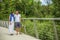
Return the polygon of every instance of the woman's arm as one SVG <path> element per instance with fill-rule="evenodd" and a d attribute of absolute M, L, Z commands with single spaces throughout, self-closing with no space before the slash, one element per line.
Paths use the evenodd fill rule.
<path fill-rule="evenodd" d="M 11 24 L 10 19 L 10 15 L 9 18 L 9 24 Z"/>

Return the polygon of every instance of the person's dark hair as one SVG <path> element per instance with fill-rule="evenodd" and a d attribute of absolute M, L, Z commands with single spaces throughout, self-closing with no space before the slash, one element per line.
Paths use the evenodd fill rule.
<path fill-rule="evenodd" d="M 13 13 L 12 11 L 11 13 Z"/>
<path fill-rule="evenodd" d="M 15 10 L 18 11 L 20 10 Z"/>

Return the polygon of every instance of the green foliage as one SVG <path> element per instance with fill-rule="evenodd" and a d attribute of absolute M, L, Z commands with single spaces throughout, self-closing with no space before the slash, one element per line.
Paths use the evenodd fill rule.
<path fill-rule="evenodd" d="M 35 21 L 36 23 L 35 22 L 36 26 L 35 26 L 37 29 L 39 36 L 40 39 L 45 40 L 54 40 L 55 36 L 54 32 L 54 28 L 52 27 L 54 27 L 52 21 L 40 21 L 37 20 Z M 27 34 L 31 35 L 35 37 L 36 35 L 35 36 L 34 25 L 34 21 L 32 20 L 26 20 L 22 23 L 26 28 Z"/>
<path fill-rule="evenodd" d="M 40 39 L 45 40 L 54 40 L 54 37 L 53 26 L 51 22 L 52 21 L 44 21 L 46 22 L 37 23 L 39 35 Z"/>
<path fill-rule="evenodd" d="M 60 17 L 60 0 L 53 0 L 54 10 L 55 17 Z"/>
<path fill-rule="evenodd" d="M 9 16 L 9 15 L 12 11 L 16 12 L 14 11 L 19 10 L 21 13 L 22 14 L 23 14 L 23 16 L 27 18 L 28 17 L 30 17 L 43 18 L 43 17 L 46 18 L 44 17 L 48 18 L 46 17 L 50 18 L 55 16 L 54 12 L 56 12 L 52 10 L 54 10 L 54 6 L 51 6 L 54 4 L 47 6 L 41 6 L 41 2 L 36 2 L 32 0 L 25 0 L 27 1 L 23 0 L 14 0 L 16 1 L 8 0 L 4 0 L 4 1 L 0 3 L 1 4 L 0 7 L 0 15 L 1 13 L 3 17 L 4 14 L 6 14 L 5 17 L 5 18 L 9 19 L 6 17 L 6 15 Z M 0 18 L 1 18 L 1 17 L 0 16 Z M 3 18 L 2 17 L 2 19 L 3 19 Z M 22 13 L 22 12 L 23 12 L 23 13 Z"/>

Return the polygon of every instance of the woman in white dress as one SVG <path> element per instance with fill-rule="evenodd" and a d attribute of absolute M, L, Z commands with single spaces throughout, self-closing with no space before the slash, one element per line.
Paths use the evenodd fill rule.
<path fill-rule="evenodd" d="M 12 12 L 9 17 L 9 34 L 12 35 L 13 35 L 14 31 L 14 13 Z"/>

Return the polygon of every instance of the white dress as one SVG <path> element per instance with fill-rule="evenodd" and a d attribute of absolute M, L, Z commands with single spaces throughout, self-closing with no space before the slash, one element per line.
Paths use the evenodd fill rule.
<path fill-rule="evenodd" d="M 13 21 L 9 22 L 9 29 L 8 27 L 9 31 L 9 34 L 13 34 L 14 32 L 14 18 L 12 16 L 12 20 Z M 10 23 L 11 23 L 11 24 L 10 25 Z"/>

